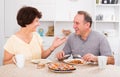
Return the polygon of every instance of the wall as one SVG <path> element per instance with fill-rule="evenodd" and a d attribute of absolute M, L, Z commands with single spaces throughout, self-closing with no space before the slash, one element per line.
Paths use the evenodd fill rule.
<path fill-rule="evenodd" d="M 0 3 L 0 11 L 1 9 L 0 16 L 0 65 L 2 65 L 3 54 L 3 50 L 4 38 L 4 0 L 1 0 Z"/>
<path fill-rule="evenodd" d="M 30 6 L 34 6 L 35 7 L 42 12 L 43 16 L 41 20 L 42 21 L 72 21 L 74 16 L 75 13 L 76 15 L 76 11 L 80 10 L 84 10 L 88 12 L 92 15 L 93 18 L 95 14 L 94 13 L 94 0 L 90 1 L 91 0 L 83 0 L 85 1 L 77 0 L 73 1 L 69 0 L 64 0 L 66 1 L 60 0 L 34 0 L 36 1 L 32 0 L 5 0 L 5 37 L 9 37 L 11 35 L 19 29 L 19 26 L 17 26 L 16 17 L 17 12 L 21 7 L 26 5 Z M 85 4 L 87 5 L 84 5 Z M 14 6 L 15 5 L 17 6 Z"/>

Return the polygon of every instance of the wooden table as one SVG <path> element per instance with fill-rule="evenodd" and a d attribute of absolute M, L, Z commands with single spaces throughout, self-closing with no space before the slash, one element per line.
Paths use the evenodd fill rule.
<path fill-rule="evenodd" d="M 76 70 L 71 73 L 55 73 L 49 70 L 47 66 L 47 64 L 44 68 L 38 69 L 37 70 L 37 65 L 35 64 L 30 63 L 26 63 L 24 68 L 19 68 L 15 65 L 14 64 L 10 64 L 2 66 L 0 66 L 0 77 L 120 77 L 120 67 L 117 67 L 113 65 L 107 65 L 105 69 L 101 70 L 98 68 L 98 65 L 78 65 L 76 66 Z"/>

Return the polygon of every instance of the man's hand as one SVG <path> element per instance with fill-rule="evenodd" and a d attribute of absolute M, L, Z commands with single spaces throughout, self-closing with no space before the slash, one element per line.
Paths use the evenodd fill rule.
<path fill-rule="evenodd" d="M 90 53 L 89 53 L 85 55 L 84 54 L 83 58 L 85 61 L 92 62 L 97 62 L 98 60 L 97 61 L 97 56 L 94 55 Z"/>
<path fill-rule="evenodd" d="M 57 53 L 56 56 L 58 60 L 62 60 L 65 54 L 62 50 L 61 52 Z"/>

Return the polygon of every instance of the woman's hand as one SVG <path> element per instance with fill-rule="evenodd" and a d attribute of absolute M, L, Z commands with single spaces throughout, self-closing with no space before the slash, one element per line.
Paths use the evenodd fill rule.
<path fill-rule="evenodd" d="M 51 47 L 49 48 L 52 50 L 53 50 L 64 43 L 66 41 L 66 37 L 60 38 L 56 37 L 53 42 Z"/>
<path fill-rule="evenodd" d="M 54 50 L 56 48 L 62 44 L 66 41 L 66 38 L 65 37 L 61 38 L 56 37 L 53 42 L 52 44 L 45 52 L 42 52 L 42 58 L 47 58 Z M 42 46 L 42 51 L 43 51 L 43 47 Z"/>

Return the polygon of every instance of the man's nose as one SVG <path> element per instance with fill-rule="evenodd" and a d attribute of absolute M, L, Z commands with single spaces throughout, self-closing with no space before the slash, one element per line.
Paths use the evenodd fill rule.
<path fill-rule="evenodd" d="M 74 24 L 73 27 L 74 28 L 78 27 Z"/>

